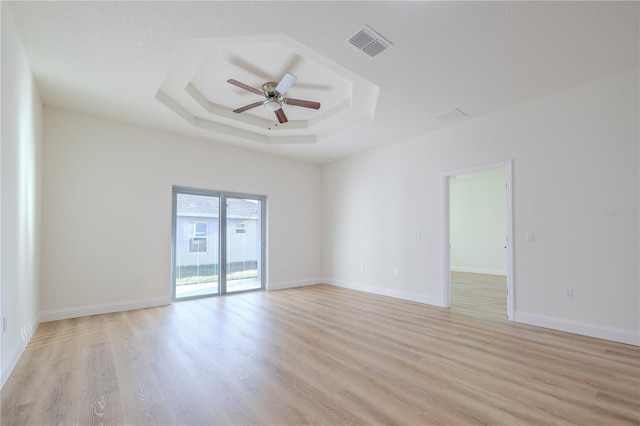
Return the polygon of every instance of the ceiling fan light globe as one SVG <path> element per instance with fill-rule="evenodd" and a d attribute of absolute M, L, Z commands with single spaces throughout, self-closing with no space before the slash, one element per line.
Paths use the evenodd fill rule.
<path fill-rule="evenodd" d="M 269 99 L 264 102 L 264 107 L 268 110 L 274 112 L 280 109 L 281 109 L 281 103 L 279 102 L 275 99 Z"/>

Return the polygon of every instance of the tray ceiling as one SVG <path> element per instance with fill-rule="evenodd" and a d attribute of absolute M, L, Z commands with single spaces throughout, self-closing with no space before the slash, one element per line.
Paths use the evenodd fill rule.
<path fill-rule="evenodd" d="M 289 38 L 281 35 L 183 41 L 177 46 L 155 98 L 191 125 L 216 133 L 239 137 L 263 144 L 294 144 L 315 143 L 369 122 L 373 119 L 379 88 L 373 84 Z M 227 83 L 228 79 L 233 78 L 259 90 L 264 82 L 278 82 L 287 71 L 297 76 L 298 80 L 286 93 L 287 97 L 321 102 L 321 108 L 317 110 L 288 105 L 282 107 L 290 121 L 279 125 L 274 113 L 263 107 L 257 107 L 243 113 L 233 113 L 235 109 L 265 98 Z"/>

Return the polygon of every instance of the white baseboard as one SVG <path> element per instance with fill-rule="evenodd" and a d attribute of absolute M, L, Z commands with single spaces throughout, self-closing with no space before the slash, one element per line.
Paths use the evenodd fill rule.
<path fill-rule="evenodd" d="M 324 282 L 329 284 L 344 288 L 390 297 L 436 306 L 443 307 L 444 303 L 442 298 L 428 296 L 395 289 L 383 288 L 337 280 L 329 279 L 325 279 Z"/>
<path fill-rule="evenodd" d="M 507 274 L 505 270 L 494 269 L 482 268 L 469 267 L 457 266 L 451 266 L 450 269 L 453 272 L 461 272 L 474 273 L 492 275 L 506 276 Z"/>
<path fill-rule="evenodd" d="M 327 282 L 320 278 L 314 278 L 312 279 L 294 281 L 279 283 L 269 283 L 267 286 L 267 290 L 271 291 L 297 287 L 324 283 Z"/>
<path fill-rule="evenodd" d="M 13 355 L 11 361 L 7 367 L 1 372 L 0 379 L 0 389 L 4 386 L 7 381 L 15 368 L 19 360 L 34 334 L 39 324 L 38 318 L 37 317 L 23 325 L 22 330 L 22 336 L 23 342 L 22 346 L 17 349 Z"/>
<path fill-rule="evenodd" d="M 120 302 L 94 305 L 45 311 L 40 313 L 40 322 L 44 322 L 95 315 L 132 310 L 168 305 L 172 303 L 171 298 L 158 298 L 156 299 L 148 299 Z"/>
<path fill-rule="evenodd" d="M 638 346 L 640 346 L 640 334 L 639 332 L 586 323 L 524 312 L 516 312 L 514 318 L 516 322 L 577 334 L 592 337 Z"/>
<path fill-rule="evenodd" d="M 12 359 L 10 363 L 4 371 L 2 371 L 1 384 L 0 388 L 3 387 L 9 378 L 11 374 L 15 368 L 21 356 L 24 351 L 24 349 L 20 348 L 20 350 L 16 351 L 13 355 Z"/>

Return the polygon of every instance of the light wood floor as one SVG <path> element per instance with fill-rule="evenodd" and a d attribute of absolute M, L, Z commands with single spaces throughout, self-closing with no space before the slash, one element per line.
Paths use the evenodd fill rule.
<path fill-rule="evenodd" d="M 488 319 L 497 320 L 503 320 L 507 318 L 507 311 L 506 276 L 486 275 L 473 273 L 451 272 L 451 303 L 453 311 Z"/>
<path fill-rule="evenodd" d="M 441 424 L 456 425 L 477 424 L 506 425 L 546 424 L 615 425 L 640 424 L 640 348 L 507 322 L 499 293 L 503 281 L 491 286 L 491 277 L 475 277 L 485 284 L 473 288 L 471 274 L 454 274 L 451 310 L 321 285 L 272 292 L 259 292 L 181 302 L 171 306 L 41 324 L 1 394 L 1 424 L 117 424 L 258 424 L 281 425 L 316 424 Z"/>

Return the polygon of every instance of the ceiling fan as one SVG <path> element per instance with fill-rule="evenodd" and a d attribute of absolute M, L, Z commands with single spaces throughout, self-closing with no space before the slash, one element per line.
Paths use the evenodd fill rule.
<path fill-rule="evenodd" d="M 241 113 L 258 106 L 263 105 L 267 110 L 275 112 L 277 118 L 280 123 L 286 123 L 288 120 L 282 108 L 284 104 L 316 109 L 320 109 L 320 103 L 311 101 L 289 98 L 283 98 L 284 93 L 295 83 L 297 77 L 290 73 L 286 73 L 279 83 L 271 82 L 267 82 L 262 85 L 262 91 L 259 90 L 233 79 L 226 80 L 227 82 L 241 88 L 256 94 L 265 96 L 265 100 L 253 103 L 234 110 L 235 113 Z"/>

